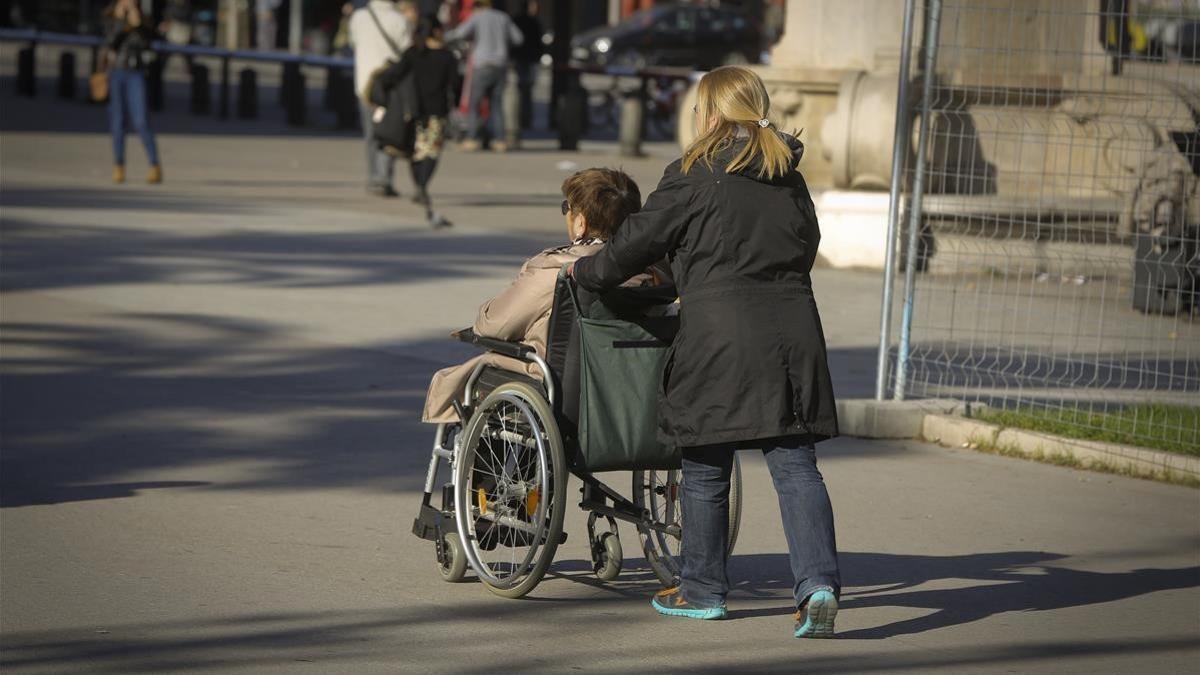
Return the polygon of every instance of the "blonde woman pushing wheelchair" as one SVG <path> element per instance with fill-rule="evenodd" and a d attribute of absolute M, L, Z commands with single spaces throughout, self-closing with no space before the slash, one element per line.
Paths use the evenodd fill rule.
<path fill-rule="evenodd" d="M 823 334 L 809 274 L 816 256 L 820 235 L 812 201 L 798 166 L 804 148 L 796 137 L 779 132 L 769 120 L 769 99 L 763 82 L 749 69 L 725 66 L 706 75 L 698 85 L 696 113 L 700 135 L 676 162 L 672 163 L 640 212 L 631 214 L 602 252 L 575 262 L 571 273 L 582 287 L 595 291 L 610 289 L 666 256 L 681 297 L 681 328 L 666 367 L 659 396 L 659 439 L 683 447 L 681 585 L 655 595 L 651 605 L 663 615 L 703 619 L 724 618 L 728 588 L 725 547 L 731 468 L 735 450 L 758 449 L 764 453 L 779 499 L 794 579 L 795 637 L 833 637 L 840 583 L 832 509 L 823 478 L 816 465 L 815 443 L 838 435 L 838 426 Z"/>

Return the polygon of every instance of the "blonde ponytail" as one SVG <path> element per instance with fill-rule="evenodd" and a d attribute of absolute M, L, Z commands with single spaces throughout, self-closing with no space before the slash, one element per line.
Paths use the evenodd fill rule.
<path fill-rule="evenodd" d="M 770 101 L 764 84 L 756 74 L 743 67 L 727 66 L 713 70 L 702 78 L 697 89 L 698 128 L 704 130 L 683 154 L 682 171 L 687 174 L 698 160 L 711 169 L 715 156 L 732 145 L 740 128 L 748 133 L 749 139 L 743 148 L 725 168 L 730 174 L 758 164 L 757 177 L 771 179 L 785 175 L 792 170 L 792 151 L 770 123 L 763 125 L 769 111 Z"/>

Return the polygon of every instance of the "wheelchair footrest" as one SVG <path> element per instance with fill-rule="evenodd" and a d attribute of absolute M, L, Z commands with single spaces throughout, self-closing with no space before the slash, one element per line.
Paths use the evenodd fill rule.
<path fill-rule="evenodd" d="M 437 541 L 439 531 L 453 530 L 453 519 L 432 506 L 422 505 L 418 517 L 414 519 L 412 533 L 423 540 Z M 445 527 L 448 520 L 450 527 Z"/>

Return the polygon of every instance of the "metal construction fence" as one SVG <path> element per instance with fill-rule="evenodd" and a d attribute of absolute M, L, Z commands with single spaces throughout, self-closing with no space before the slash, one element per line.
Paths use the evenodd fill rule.
<path fill-rule="evenodd" d="M 927 0 L 915 3 L 905 30 L 889 255 L 877 396 L 956 398 L 1036 418 L 1083 436 L 1184 449 L 1200 447 L 1200 98 L 1200 0 Z"/>

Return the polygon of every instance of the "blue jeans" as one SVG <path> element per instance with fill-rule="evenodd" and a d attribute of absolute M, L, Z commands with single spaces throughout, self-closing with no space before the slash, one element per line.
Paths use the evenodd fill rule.
<path fill-rule="evenodd" d="M 682 524 L 681 563 L 682 595 L 692 605 L 701 608 L 723 605 L 730 586 L 726 575 L 729 495 L 734 446 L 723 444 L 683 449 L 681 496 Z M 797 607 L 815 591 L 824 589 L 840 594 L 840 582 L 832 508 L 823 477 L 817 468 L 815 450 L 812 446 L 782 447 L 768 445 L 762 448 L 778 497 L 794 581 L 793 592 Z"/>
<path fill-rule="evenodd" d="M 125 147 L 126 119 L 132 128 L 141 138 L 150 165 L 160 165 L 155 138 L 148 121 L 145 74 L 141 70 L 131 69 L 112 69 L 109 74 L 109 120 L 114 152 L 114 164 L 125 165 Z"/>
<path fill-rule="evenodd" d="M 378 143 L 374 137 L 373 109 L 360 100 L 359 105 L 361 120 L 365 141 L 368 176 L 367 187 L 374 188 L 393 187 L 394 167 L 395 159 L 379 147 Z"/>
<path fill-rule="evenodd" d="M 492 138 L 504 138 L 503 104 L 502 99 L 507 73 L 507 67 L 496 65 L 482 65 L 474 68 L 471 77 L 467 124 L 468 137 L 482 142 L 485 137 L 483 129 L 484 124 L 480 121 L 479 108 L 483 99 L 488 98 L 493 128 Z"/>

